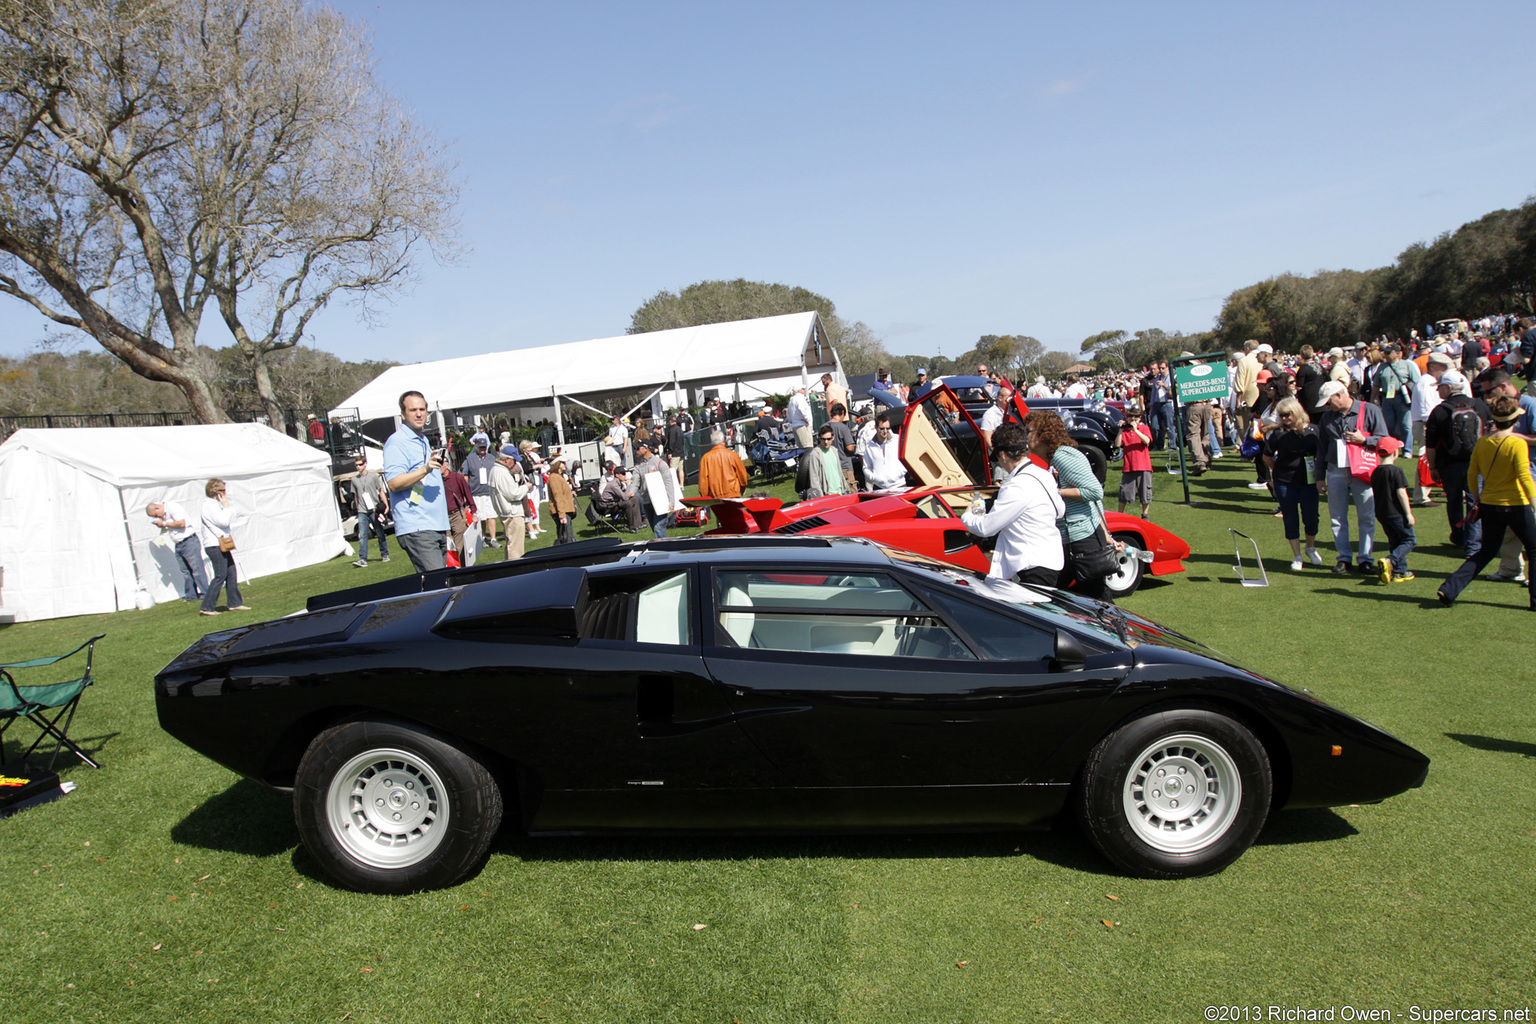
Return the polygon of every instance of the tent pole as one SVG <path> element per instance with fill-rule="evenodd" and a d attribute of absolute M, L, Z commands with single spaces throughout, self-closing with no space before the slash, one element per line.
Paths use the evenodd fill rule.
<path fill-rule="evenodd" d="M 141 577 L 137 563 L 137 559 L 133 546 L 133 540 L 121 486 L 118 491 L 123 520 L 123 525 L 127 540 L 130 559 L 134 574 L 135 594 L 141 588 L 147 588 Z M 118 611 L 124 610 L 119 603 L 116 607 Z M 114 585 L 114 599 L 116 599 L 116 589 Z"/>
<path fill-rule="evenodd" d="M 563 449 L 565 441 L 563 422 L 559 397 L 553 384 L 551 387 L 551 394 L 554 410 L 558 444 Z"/>
<path fill-rule="evenodd" d="M 674 368 L 672 383 L 673 387 L 674 408 L 681 409 L 686 405 L 679 393 L 681 389 L 679 385 L 677 373 Z"/>

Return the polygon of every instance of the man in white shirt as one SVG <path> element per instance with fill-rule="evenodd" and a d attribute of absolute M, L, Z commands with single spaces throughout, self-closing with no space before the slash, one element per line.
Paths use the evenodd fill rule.
<path fill-rule="evenodd" d="M 147 504 L 146 511 L 157 527 L 161 528 L 172 549 L 174 557 L 183 577 L 182 592 L 184 601 L 199 601 L 206 587 L 206 579 L 203 573 L 203 556 L 197 527 L 189 522 L 185 512 L 178 504 L 168 500 Z"/>
<path fill-rule="evenodd" d="M 806 389 L 803 385 L 796 388 L 789 402 L 784 424 L 785 429 L 794 433 L 798 447 L 808 449 L 812 447 L 811 425 L 812 413 L 806 393 Z"/>
<path fill-rule="evenodd" d="M 1032 385 L 1026 392 L 1026 399 L 1045 399 L 1057 397 L 1047 384 L 1044 376 L 1037 376 Z"/>
<path fill-rule="evenodd" d="M 978 428 L 984 440 L 990 446 L 993 433 L 1003 423 L 1006 410 L 1011 402 L 1013 393 L 1011 389 L 1005 387 L 1000 388 L 994 401 L 983 416 Z"/>
<path fill-rule="evenodd" d="M 882 411 L 874 419 L 874 436 L 863 446 L 865 479 L 869 490 L 876 491 L 902 488 L 906 486 L 906 470 L 899 457 L 899 438 L 892 432 L 889 413 Z"/>
<path fill-rule="evenodd" d="M 1081 383 L 1075 374 L 1068 376 L 1068 383 L 1062 394 L 1062 398 L 1073 399 L 1086 399 L 1088 396 L 1087 387 Z"/>
<path fill-rule="evenodd" d="M 1036 585 L 1054 586 L 1065 559 L 1060 535 L 1055 521 L 1066 513 L 1064 503 L 1049 472 L 1035 465 L 1029 457 L 1026 431 L 1016 423 L 1005 423 L 996 430 L 994 449 L 1007 476 L 1000 487 L 992 509 L 986 512 L 980 500 L 960 518 L 969 531 L 983 537 L 997 536 L 988 576 Z"/>
<path fill-rule="evenodd" d="M 1441 402 L 1438 383 L 1445 371 L 1453 367 L 1450 357 L 1440 352 L 1433 352 L 1428 358 L 1425 372 L 1415 381 L 1410 406 L 1410 425 L 1414 455 L 1421 459 L 1425 457 L 1424 450 L 1427 419 L 1434 408 Z M 1414 474 L 1412 505 L 1419 507 L 1429 507 L 1433 505 L 1427 489 L 1420 481 L 1418 474 Z"/>

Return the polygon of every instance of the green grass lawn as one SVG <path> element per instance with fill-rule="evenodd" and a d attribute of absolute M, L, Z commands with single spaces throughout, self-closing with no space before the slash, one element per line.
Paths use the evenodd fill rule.
<path fill-rule="evenodd" d="M 250 583 L 245 595 L 255 611 L 205 619 L 180 602 L 138 612 L 16 625 L 0 630 L 0 662 L 57 652 L 98 631 L 99 685 L 87 693 L 73 732 L 104 766 L 68 768 L 77 792 L 0 823 L 0 933 L 10 964 L 0 988 L 0 1024 L 66 1021 L 586 1021 L 591 1022 L 1200 1021 L 1207 1005 L 1386 1008 L 1410 1020 L 1410 1007 L 1525 1007 L 1536 1001 L 1536 945 L 1525 902 L 1536 889 L 1536 727 L 1530 614 L 1520 587 L 1475 583 L 1452 610 L 1437 606 L 1433 589 L 1456 565 L 1439 508 L 1422 515 L 1416 581 L 1391 587 L 1319 570 L 1294 573 L 1267 495 L 1244 489 L 1252 469 L 1230 457 L 1193 485 L 1193 507 L 1156 501 L 1152 517 L 1190 541 L 1193 551 L 1186 574 L 1146 584 L 1126 605 L 1204 640 L 1250 668 L 1299 686 L 1396 734 L 1434 759 L 1426 786 L 1380 805 L 1275 815 L 1255 847 L 1218 877 L 1169 883 L 1116 876 L 1069 826 L 1049 833 L 827 839 L 541 840 L 504 836 L 481 875 L 451 890 L 403 897 L 365 896 L 332 888 L 298 843 L 288 801 L 209 763 L 157 729 L 151 677 L 204 630 L 291 613 L 310 595 L 409 570 L 403 555 L 361 571 L 342 559 Z M 1246 590 L 1235 583 L 1229 525 L 1259 539 L 1272 586 Z M 1159 472 L 1159 497 L 1176 497 L 1177 480 Z"/>

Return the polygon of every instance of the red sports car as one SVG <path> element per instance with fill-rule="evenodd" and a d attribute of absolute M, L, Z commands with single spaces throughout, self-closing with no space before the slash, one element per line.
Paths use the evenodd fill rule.
<path fill-rule="evenodd" d="M 821 497 L 786 505 L 777 498 L 687 499 L 687 505 L 711 505 L 718 523 L 715 534 L 764 533 L 860 536 L 986 573 L 991 560 L 982 540 L 970 534 L 959 518 L 976 498 L 992 498 L 997 487 L 977 482 L 988 480 L 990 463 L 985 442 L 961 402 L 948 388 L 934 389 L 906 408 L 900 434 L 900 459 L 920 485 L 906 489 Z M 1109 580 L 1110 597 L 1118 599 L 1135 592 L 1145 572 L 1158 577 L 1184 571 L 1183 559 L 1191 553 L 1188 544 L 1169 531 L 1137 517 L 1107 511 L 1106 522 L 1113 537 L 1125 544 L 1119 572 Z"/>

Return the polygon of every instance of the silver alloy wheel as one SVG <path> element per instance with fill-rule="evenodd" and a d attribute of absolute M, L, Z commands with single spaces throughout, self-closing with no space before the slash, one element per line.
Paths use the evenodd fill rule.
<path fill-rule="evenodd" d="M 1183 733 L 1157 739 L 1133 760 L 1124 783 L 1122 801 L 1127 821 L 1141 840 L 1160 852 L 1171 854 L 1189 853 L 1207 847 L 1221 838 L 1234 823 L 1242 803 L 1242 784 L 1236 762 L 1222 746 L 1203 734 Z"/>
<path fill-rule="evenodd" d="M 446 835 L 450 814 L 445 788 L 435 768 L 417 754 L 395 748 L 380 748 L 362 752 L 345 763 L 332 778 L 327 792 L 326 805 L 329 827 L 339 846 L 358 861 L 376 868 L 399 868 L 417 864 L 431 855 Z"/>
<path fill-rule="evenodd" d="M 1125 550 L 1119 554 L 1117 571 L 1106 578 L 1107 591 L 1114 596 L 1127 595 L 1134 591 L 1145 568 L 1137 556 L 1143 550 L 1134 535 L 1124 534 L 1117 534 L 1114 539 L 1125 542 Z"/>

